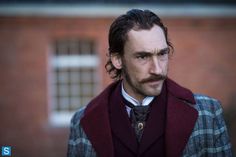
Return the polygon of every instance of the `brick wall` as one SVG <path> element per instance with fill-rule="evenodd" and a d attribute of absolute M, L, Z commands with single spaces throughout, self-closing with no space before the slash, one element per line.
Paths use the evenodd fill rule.
<path fill-rule="evenodd" d="M 13 156 L 23 157 L 30 156 L 38 157 L 47 156 L 54 157 L 65 156 L 69 129 L 66 127 L 54 127 L 49 124 L 50 104 L 49 88 L 50 67 L 48 62 L 50 54 L 52 53 L 51 46 L 54 40 L 62 38 L 77 37 L 83 38 L 83 37 L 95 39 L 97 44 L 97 51 L 101 60 L 101 64 L 98 68 L 101 75 L 101 90 L 111 81 L 105 71 L 104 67 L 106 59 L 105 55 L 107 52 L 107 32 L 112 19 L 106 18 L 97 19 L 91 18 L 42 18 L 30 17 L 26 18 L 8 17 L 0 17 L 0 68 L 1 72 L 0 83 L 0 116 L 1 120 L 0 139 L 0 146 L 5 145 L 9 145 L 13 147 Z M 229 108 L 236 96 L 236 75 L 235 71 L 236 63 L 234 60 L 236 57 L 236 50 L 235 46 L 236 36 L 236 18 L 230 18 L 221 19 L 217 18 L 167 18 L 163 20 L 168 26 L 170 34 L 170 38 L 175 47 L 175 51 L 171 61 L 170 72 L 170 77 L 179 83 L 191 89 L 195 92 L 210 95 L 221 100 L 225 109 Z M 232 137 L 232 141 L 236 147 L 236 143 L 235 137 Z M 232 124 L 231 129 L 236 128 Z"/>

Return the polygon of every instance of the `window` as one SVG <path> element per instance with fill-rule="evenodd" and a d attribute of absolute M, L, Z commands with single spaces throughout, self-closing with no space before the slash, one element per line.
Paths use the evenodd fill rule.
<path fill-rule="evenodd" d="M 53 125 L 65 125 L 63 126 L 69 125 L 71 118 L 75 111 L 84 106 L 95 96 L 98 86 L 98 80 L 97 69 L 99 61 L 97 56 L 95 52 L 95 45 L 94 41 L 89 40 L 72 39 L 68 40 L 59 40 L 54 43 L 53 48 L 54 53 L 51 58 L 52 76 L 51 84 L 52 88 L 51 96 L 52 94 L 52 112 L 50 116 L 50 120 Z"/>

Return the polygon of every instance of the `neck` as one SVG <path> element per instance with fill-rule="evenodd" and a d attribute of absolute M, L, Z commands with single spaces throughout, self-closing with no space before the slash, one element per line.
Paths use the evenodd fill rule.
<path fill-rule="evenodd" d="M 135 88 L 134 90 L 124 78 L 123 83 L 124 90 L 127 91 L 125 92 L 135 99 L 141 103 L 146 96 L 138 93 L 138 92 L 135 91 Z"/>

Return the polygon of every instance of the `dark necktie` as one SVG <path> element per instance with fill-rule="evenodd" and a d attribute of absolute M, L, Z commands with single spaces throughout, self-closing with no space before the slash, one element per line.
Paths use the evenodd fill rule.
<path fill-rule="evenodd" d="M 131 124 L 135 131 L 135 132 L 138 142 L 140 142 L 143 132 L 146 122 L 147 119 L 150 111 L 149 110 L 149 105 L 147 106 L 135 106 L 130 103 L 127 103 L 127 107 L 128 105 L 131 109 L 130 113 L 131 123 Z"/>

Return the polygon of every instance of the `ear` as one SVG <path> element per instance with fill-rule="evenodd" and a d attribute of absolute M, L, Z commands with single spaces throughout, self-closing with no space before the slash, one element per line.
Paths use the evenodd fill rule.
<path fill-rule="evenodd" d="M 113 65 L 116 69 L 122 69 L 122 61 L 121 56 L 117 53 L 113 53 L 111 56 L 111 61 Z"/>

